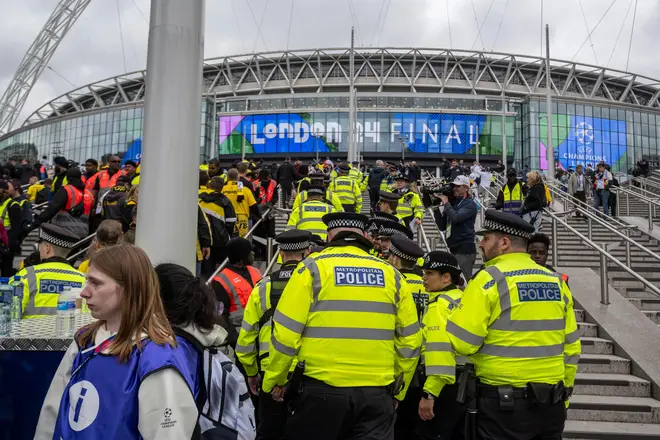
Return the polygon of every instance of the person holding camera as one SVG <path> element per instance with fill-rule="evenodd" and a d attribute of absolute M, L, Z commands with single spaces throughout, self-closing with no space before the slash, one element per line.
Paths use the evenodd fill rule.
<path fill-rule="evenodd" d="M 441 231 L 444 231 L 447 244 L 451 253 L 455 255 L 467 281 L 471 278 L 476 257 L 475 236 L 475 225 L 477 214 L 477 205 L 469 194 L 470 182 L 468 176 L 457 176 L 452 183 L 453 188 L 451 194 L 444 194 L 436 195 L 440 200 L 444 209 L 441 214 L 438 210 L 435 220 Z"/>

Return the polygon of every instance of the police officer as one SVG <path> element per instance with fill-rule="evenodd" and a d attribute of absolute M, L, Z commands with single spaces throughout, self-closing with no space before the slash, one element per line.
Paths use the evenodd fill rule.
<path fill-rule="evenodd" d="M 330 184 L 330 188 L 339 198 L 345 212 L 360 212 L 362 205 L 362 194 L 358 183 L 353 179 L 349 177 L 350 168 L 347 164 L 343 163 L 338 166 L 339 174 Z"/>
<path fill-rule="evenodd" d="M 310 175 L 311 182 L 301 186 L 301 189 L 296 196 L 292 209 L 294 210 L 307 200 L 307 189 L 311 186 L 321 186 L 326 188 L 324 202 L 330 204 L 335 208 L 335 211 L 343 211 L 343 207 L 340 200 L 337 195 L 328 189 L 329 179 L 326 184 L 325 179 L 324 180 L 325 175 L 321 173 L 314 173 Z"/>
<path fill-rule="evenodd" d="M 422 351 L 422 372 L 424 377 L 418 410 L 419 420 L 415 431 L 419 439 L 463 440 L 463 418 L 466 407 L 456 402 L 457 392 L 456 378 L 461 371 L 464 361 L 455 358 L 446 329 L 447 319 L 455 308 L 460 304 L 462 291 L 456 287 L 461 281 L 461 269 L 456 257 L 448 252 L 436 251 L 427 254 L 424 258 L 423 286 L 429 296 L 428 306 L 422 317 L 423 344 Z M 395 252 L 394 239 L 391 252 Z"/>
<path fill-rule="evenodd" d="M 391 214 L 396 216 L 399 203 L 401 195 L 387 191 L 379 191 L 379 198 L 377 207 L 379 211 L 387 214 Z"/>
<path fill-rule="evenodd" d="M 293 415 L 287 418 L 286 437 L 292 440 L 335 440 L 359 437 L 364 440 L 392 440 L 396 404 L 392 398 L 402 399 L 417 362 L 421 341 L 418 321 L 413 299 L 401 289 L 402 275 L 389 264 L 369 255 L 371 244 L 365 237 L 367 217 L 353 213 L 331 213 L 322 218 L 328 227 L 329 243 L 324 250 L 307 258 L 296 269 L 283 293 L 274 316 L 274 331 L 271 341 L 273 348 L 263 382 L 263 391 L 272 393 L 275 399 L 282 399 L 287 378 L 294 356 L 305 363 L 302 390 L 296 401 Z"/>
<path fill-rule="evenodd" d="M 526 194 L 528 188 L 518 181 L 517 177 L 517 173 L 515 169 L 511 168 L 507 171 L 507 183 L 501 188 L 494 208 L 506 212 L 511 213 L 516 215 L 520 215 L 525 194 Z"/>
<path fill-rule="evenodd" d="M 40 232 L 39 252 L 42 263 L 35 266 L 30 266 L 20 271 L 17 275 L 21 277 L 24 287 L 22 304 L 23 318 L 27 319 L 56 314 L 58 294 L 63 291 L 64 286 L 70 286 L 74 288 L 81 288 L 85 282 L 85 276 L 80 272 L 74 269 L 66 259 L 68 255 L 80 239 L 76 236 L 63 228 L 52 224 L 42 224 Z"/>
<path fill-rule="evenodd" d="M 390 245 L 390 240 L 393 235 L 400 235 L 406 237 L 411 240 L 413 239 L 413 235 L 411 231 L 406 227 L 400 223 L 389 221 L 383 221 L 380 225 L 377 238 L 380 243 L 381 252 L 387 257 Z"/>
<path fill-rule="evenodd" d="M 299 262 L 309 255 L 312 235 L 309 231 L 289 230 L 276 237 L 283 263 L 280 269 L 265 277 L 257 283 L 248 300 L 236 348 L 236 356 L 243 366 L 248 377 L 248 382 L 252 395 L 259 395 L 257 440 L 278 440 L 284 438 L 284 426 L 286 419 L 286 406 L 282 403 L 273 400 L 271 396 L 258 389 L 260 379 L 269 362 L 270 342 L 272 334 L 272 318 L 283 291 Z"/>
<path fill-rule="evenodd" d="M 487 210 L 482 230 L 477 233 L 484 236 L 479 245 L 484 257 L 485 268 L 472 278 L 463 295 L 460 307 L 454 310 L 447 324 L 447 331 L 456 354 L 471 356 L 479 382 L 476 402 L 479 412 L 476 422 L 469 420 L 468 426 L 475 424 L 478 438 L 528 439 L 532 438 L 561 439 L 566 415 L 565 404 L 572 392 L 581 348 L 573 307 L 573 299 L 570 291 L 559 275 L 534 263 L 526 252 L 528 240 L 534 232 L 533 226 L 513 214 Z"/>
<path fill-rule="evenodd" d="M 397 217 L 401 219 L 407 226 L 414 222 L 416 225 L 421 225 L 424 214 L 424 206 L 418 194 L 410 188 L 410 181 L 408 175 L 404 174 L 399 174 L 396 178 L 396 189 L 391 192 L 398 194 L 400 198 L 397 209 Z"/>
<path fill-rule="evenodd" d="M 320 186 L 310 186 L 307 190 L 307 200 L 292 211 L 287 224 L 287 229 L 300 229 L 318 235 L 324 240 L 327 238 L 327 229 L 322 219 L 325 215 L 335 211 L 334 207 L 324 202 L 324 188 Z"/>

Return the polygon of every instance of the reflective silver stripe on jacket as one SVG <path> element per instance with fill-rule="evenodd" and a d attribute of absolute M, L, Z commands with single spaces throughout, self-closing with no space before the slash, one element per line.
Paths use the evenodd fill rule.
<path fill-rule="evenodd" d="M 29 288 L 29 297 L 27 305 L 23 314 L 25 316 L 50 315 L 56 315 L 57 311 L 57 307 L 36 307 L 35 303 L 35 299 L 38 293 L 38 289 L 36 271 L 33 266 L 26 267 L 26 277 Z M 42 270 L 43 272 L 47 272 L 47 270 Z"/>
<path fill-rule="evenodd" d="M 204 208 L 200 206 L 200 207 L 204 213 L 210 216 L 220 220 L 223 222 L 225 222 L 225 217 L 212 210 L 208 208 Z"/>
<path fill-rule="evenodd" d="M 269 308 L 267 302 L 267 288 L 271 278 L 267 276 L 259 282 L 259 296 L 261 311 L 262 316 Z"/>
<path fill-rule="evenodd" d="M 454 299 L 449 296 L 444 294 L 441 294 L 437 297 L 445 300 L 454 307 L 456 307 L 459 305 L 460 305 L 461 300 L 459 299 Z"/>
<path fill-rule="evenodd" d="M 506 277 L 497 267 L 492 266 L 484 269 L 493 279 L 497 287 L 501 311 L 499 318 L 490 325 L 489 329 L 508 331 L 557 331 L 565 329 L 565 318 L 544 320 L 511 320 L 511 304 L 510 293 Z M 484 344 L 477 353 L 495 356 L 511 358 L 532 358 L 553 357 L 563 355 L 564 343 L 557 344 L 544 346 L 504 346 L 489 344 Z"/>
<path fill-rule="evenodd" d="M 236 307 L 236 311 L 230 313 L 230 321 L 233 325 L 237 327 L 241 325 L 242 319 L 244 314 L 244 310 L 239 297 L 236 289 L 229 279 L 225 274 L 221 273 L 217 275 L 224 283 L 227 287 L 234 301 Z"/>

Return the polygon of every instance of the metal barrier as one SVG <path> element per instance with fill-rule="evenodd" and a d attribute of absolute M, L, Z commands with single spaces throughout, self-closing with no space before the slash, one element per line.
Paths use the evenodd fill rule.
<path fill-rule="evenodd" d="M 269 208 L 263 213 L 261 218 L 256 222 L 243 238 L 248 239 L 254 232 L 259 224 L 261 224 L 268 214 L 270 213 L 273 208 Z M 209 278 L 206 282 L 207 285 L 210 285 L 215 277 L 224 269 L 229 262 L 229 258 L 225 258 L 225 259 L 218 267 Z"/>
<path fill-rule="evenodd" d="M 586 244 L 600 253 L 601 300 L 601 304 L 606 305 L 610 304 L 609 299 L 608 276 L 607 259 L 621 268 L 646 287 L 655 295 L 660 297 L 660 289 L 638 274 L 627 265 L 623 263 L 607 251 L 607 245 L 601 247 L 564 221 L 559 216 L 547 209 L 543 211 L 551 217 L 553 226 L 552 229 L 552 236 L 553 248 L 555 247 L 558 240 L 557 229 L 557 222 L 583 240 Z M 553 253 L 557 252 L 553 249 Z"/>
<path fill-rule="evenodd" d="M 91 247 L 91 245 L 90 245 L 73 255 L 67 258 L 67 262 L 68 261 L 72 263 L 75 262 L 77 258 L 81 255 L 85 254 Z M 92 239 L 96 236 L 96 232 L 84 238 L 75 244 L 72 248 L 73 249 L 77 248 L 79 246 L 84 244 Z"/>
<path fill-rule="evenodd" d="M 635 197 L 647 205 L 648 211 L 648 225 L 649 231 L 654 230 L 653 218 L 656 214 L 656 208 L 660 206 L 660 202 L 651 199 L 647 197 L 625 188 L 619 187 L 614 188 L 617 195 L 622 194 L 626 194 L 626 211 L 629 216 L 630 214 L 630 196 Z"/>

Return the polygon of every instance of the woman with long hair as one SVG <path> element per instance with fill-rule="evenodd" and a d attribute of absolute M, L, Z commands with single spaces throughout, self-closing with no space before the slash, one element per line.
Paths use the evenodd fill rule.
<path fill-rule="evenodd" d="M 540 229 L 542 221 L 543 211 L 547 204 L 545 192 L 545 186 L 539 172 L 537 171 L 532 171 L 527 174 L 527 183 L 529 190 L 524 200 L 521 212 L 521 217 L 535 227 L 536 234 Z"/>
<path fill-rule="evenodd" d="M 95 253 L 104 248 L 123 243 L 123 232 L 121 222 L 114 220 L 103 220 L 100 224 L 92 241 L 88 255 L 91 257 Z M 78 270 L 83 273 L 88 273 L 90 260 L 88 258 L 79 265 Z"/>
<path fill-rule="evenodd" d="M 199 361 L 192 346 L 175 336 L 164 312 L 158 279 L 150 261 L 145 252 L 134 246 L 120 245 L 102 249 L 92 257 L 89 268 L 88 281 L 80 296 L 86 299 L 92 315 L 97 321 L 79 330 L 57 371 L 43 405 L 35 438 L 94 439 L 190 439 L 197 422 L 198 413 L 195 400 L 199 387 L 197 374 Z"/>

